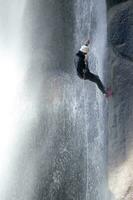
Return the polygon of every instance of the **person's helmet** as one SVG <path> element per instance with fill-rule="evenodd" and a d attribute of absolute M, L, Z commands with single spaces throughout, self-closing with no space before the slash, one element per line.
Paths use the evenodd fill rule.
<path fill-rule="evenodd" d="M 87 45 L 83 45 L 82 47 L 81 45 L 80 51 L 84 53 L 85 54 L 87 54 L 89 50 L 89 47 Z"/>

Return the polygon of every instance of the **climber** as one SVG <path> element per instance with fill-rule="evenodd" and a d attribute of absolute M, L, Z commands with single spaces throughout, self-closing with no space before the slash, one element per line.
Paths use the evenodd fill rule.
<path fill-rule="evenodd" d="M 112 95 L 112 93 L 111 89 L 108 89 L 106 90 L 99 77 L 100 76 L 94 75 L 96 74 L 91 73 L 88 67 L 88 54 L 90 41 L 88 39 L 85 44 L 81 46 L 81 47 L 77 54 L 76 55 L 78 56 L 78 60 L 76 66 L 77 71 L 77 75 L 82 79 L 87 80 L 89 80 L 96 83 L 98 87 L 102 92 L 102 93 L 106 95 L 106 97 L 108 97 Z"/>

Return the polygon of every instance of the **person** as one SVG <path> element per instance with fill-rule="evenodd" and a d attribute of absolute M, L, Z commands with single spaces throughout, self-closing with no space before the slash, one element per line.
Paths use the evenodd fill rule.
<path fill-rule="evenodd" d="M 101 91 L 101 92 L 107 96 L 107 97 L 112 95 L 111 89 L 110 91 L 106 90 L 103 84 L 98 75 L 91 73 L 88 66 L 88 58 L 89 46 L 90 42 L 88 39 L 85 44 L 81 46 L 80 50 L 76 53 L 76 55 L 78 58 L 77 65 L 76 63 L 77 74 L 80 78 L 85 80 L 89 80 L 96 83 L 98 87 Z"/>

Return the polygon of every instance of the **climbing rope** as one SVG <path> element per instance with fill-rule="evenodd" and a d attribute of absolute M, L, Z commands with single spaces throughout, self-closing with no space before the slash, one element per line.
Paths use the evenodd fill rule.
<path fill-rule="evenodd" d="M 86 105 L 86 101 L 85 96 L 86 98 L 85 91 L 85 74 L 86 70 L 84 70 L 84 72 L 83 79 L 84 77 L 83 84 L 83 93 L 84 103 L 83 101 L 84 109 L 84 125 L 85 129 L 86 145 L 86 171 L 87 175 L 86 186 L 86 200 L 88 200 L 88 196 L 89 190 L 88 192 L 89 187 L 89 183 L 88 178 L 89 174 L 88 167 L 89 157 L 88 153 L 89 149 L 88 144 L 88 133 L 87 129 L 88 131 L 87 122 L 88 124 L 87 120 Z M 89 17 L 90 21 L 89 25 L 88 30 L 89 28 L 88 37 L 90 40 L 91 28 L 91 21 L 92 11 L 93 7 L 92 0 L 90 0 L 90 19 Z M 87 61 L 88 63 L 88 59 L 87 57 Z"/>

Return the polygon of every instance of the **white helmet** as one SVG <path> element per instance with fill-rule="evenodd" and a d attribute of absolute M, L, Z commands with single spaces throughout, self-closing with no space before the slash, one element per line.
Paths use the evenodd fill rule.
<path fill-rule="evenodd" d="M 80 51 L 86 54 L 88 53 L 89 49 L 89 47 L 85 45 L 83 45 L 82 47 L 81 45 Z"/>

